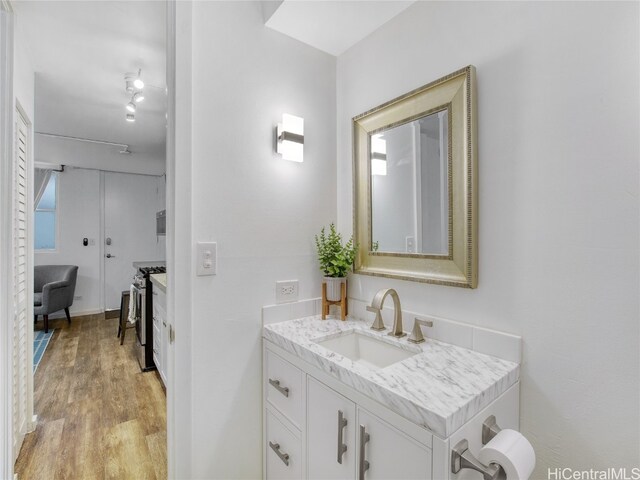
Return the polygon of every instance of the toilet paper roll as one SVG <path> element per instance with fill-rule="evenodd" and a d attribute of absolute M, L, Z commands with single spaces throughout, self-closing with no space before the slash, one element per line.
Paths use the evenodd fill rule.
<path fill-rule="evenodd" d="M 535 453 L 531 444 L 522 434 L 514 430 L 506 429 L 502 429 L 495 437 L 479 450 L 477 459 L 485 465 L 495 463 L 501 466 L 505 472 L 507 480 L 528 480 L 535 467 Z"/>

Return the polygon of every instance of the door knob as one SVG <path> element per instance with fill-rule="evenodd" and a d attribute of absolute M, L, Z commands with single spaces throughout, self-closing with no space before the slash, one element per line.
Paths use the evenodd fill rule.
<path fill-rule="evenodd" d="M 105 258 L 115 258 L 115 255 L 113 255 L 109 253 L 109 254 L 104 255 L 107 257 Z"/>

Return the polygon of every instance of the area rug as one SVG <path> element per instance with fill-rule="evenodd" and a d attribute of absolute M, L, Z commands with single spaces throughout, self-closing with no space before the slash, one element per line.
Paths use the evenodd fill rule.
<path fill-rule="evenodd" d="M 35 373 L 39 364 L 52 337 L 54 331 L 52 328 L 47 334 L 43 331 L 34 331 L 33 369 L 34 374 Z"/>

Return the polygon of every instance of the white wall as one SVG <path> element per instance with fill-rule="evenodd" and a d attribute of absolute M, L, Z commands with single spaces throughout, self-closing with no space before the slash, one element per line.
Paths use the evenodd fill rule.
<path fill-rule="evenodd" d="M 35 91 L 35 75 L 28 48 L 28 39 L 20 18 L 18 15 L 14 15 L 14 96 L 28 117 L 28 120 L 35 125 L 34 99 Z"/>
<path fill-rule="evenodd" d="M 64 172 L 58 174 L 59 181 L 58 204 L 58 227 L 57 247 L 55 252 L 35 251 L 35 265 L 58 264 L 70 264 L 79 266 L 74 303 L 70 309 L 71 314 L 84 314 L 101 312 L 104 307 L 102 298 L 103 290 L 102 282 L 104 255 L 102 230 L 103 226 L 102 201 L 103 188 L 101 184 L 101 172 L 94 170 L 66 168 Z M 164 258 L 164 239 L 161 243 L 154 243 L 155 251 L 149 253 L 143 260 Z M 93 245 L 83 246 L 82 241 L 84 237 L 94 241 Z M 164 189 L 164 178 L 157 177 L 159 190 Z M 154 215 L 160 200 L 149 210 L 148 215 Z M 163 192 L 158 198 L 164 198 Z M 126 204 L 127 198 L 121 200 Z"/>
<path fill-rule="evenodd" d="M 352 232 L 351 117 L 471 63 L 477 67 L 479 119 L 479 283 L 476 291 L 354 275 L 349 296 L 369 302 L 378 288 L 396 287 L 405 308 L 522 335 L 524 344 L 520 428 L 533 443 L 539 458 L 534 478 L 547 478 L 547 467 L 599 468 L 640 465 L 639 330 L 639 262 L 638 145 L 639 3 L 418 2 L 338 58 L 337 79 L 338 111 L 338 219 L 341 232 Z"/>
<path fill-rule="evenodd" d="M 97 169 L 127 173 L 137 173 L 155 175 L 163 175 L 165 171 L 165 156 L 156 156 L 143 153 L 133 153 L 129 155 L 122 155 L 118 153 L 123 147 L 106 145 L 35 135 L 35 162 Z"/>
<path fill-rule="evenodd" d="M 58 233 L 56 251 L 52 252 L 35 251 L 35 265 L 60 264 L 79 265 L 74 303 L 70 309 L 71 314 L 86 313 L 97 313 L 102 309 L 101 292 L 102 261 L 101 240 L 101 199 L 100 172 L 80 169 L 68 169 L 58 175 L 58 192 L 57 225 Z M 84 236 L 94 241 L 94 245 L 82 246 Z"/>
<path fill-rule="evenodd" d="M 180 471 L 178 476 L 189 478 L 261 478 L 261 305 L 275 303 L 275 280 L 296 279 L 300 280 L 300 299 L 319 296 L 321 275 L 315 257 L 313 234 L 335 219 L 336 201 L 335 176 L 335 58 L 264 27 L 260 2 L 193 2 L 192 38 L 192 171 L 191 188 L 177 181 L 175 199 L 192 196 L 192 212 L 176 210 L 176 222 L 193 217 L 193 239 L 218 241 L 218 275 L 195 278 L 191 313 L 192 413 L 191 472 Z M 305 157 L 303 163 L 286 162 L 274 153 L 274 128 L 285 112 L 305 118 Z M 181 314 L 180 304 L 191 300 L 176 296 L 176 314 Z M 176 231 L 176 245 L 191 232 Z M 176 263 L 189 257 L 176 257 Z M 176 157 L 177 170 L 182 159 Z M 182 282 L 177 271 L 176 282 Z"/>
<path fill-rule="evenodd" d="M 374 200 L 372 204 L 372 238 L 374 242 L 378 242 L 380 251 L 393 252 L 406 252 L 406 237 L 411 236 L 415 238 L 416 234 L 415 209 L 416 205 L 415 192 L 415 150 L 413 146 L 414 139 L 412 126 L 404 126 L 388 130 L 384 134 L 387 152 L 387 175 L 372 175 L 372 196 Z"/>

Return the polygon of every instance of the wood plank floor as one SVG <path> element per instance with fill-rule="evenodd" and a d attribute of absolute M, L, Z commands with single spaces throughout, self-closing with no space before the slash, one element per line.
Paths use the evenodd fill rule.
<path fill-rule="evenodd" d="M 39 416 L 36 430 L 26 436 L 15 469 L 19 480 L 80 479 L 121 479 L 166 480 L 166 399 L 161 382 L 155 372 L 142 373 L 134 356 L 133 347 L 136 331 L 128 329 L 123 347 L 116 336 L 118 318 L 106 319 L 102 314 L 73 318 L 70 326 L 65 319 L 50 320 L 50 327 L 56 330 L 35 375 L 34 384 L 35 413 Z M 36 330 L 42 329 L 42 321 L 36 326 Z"/>

